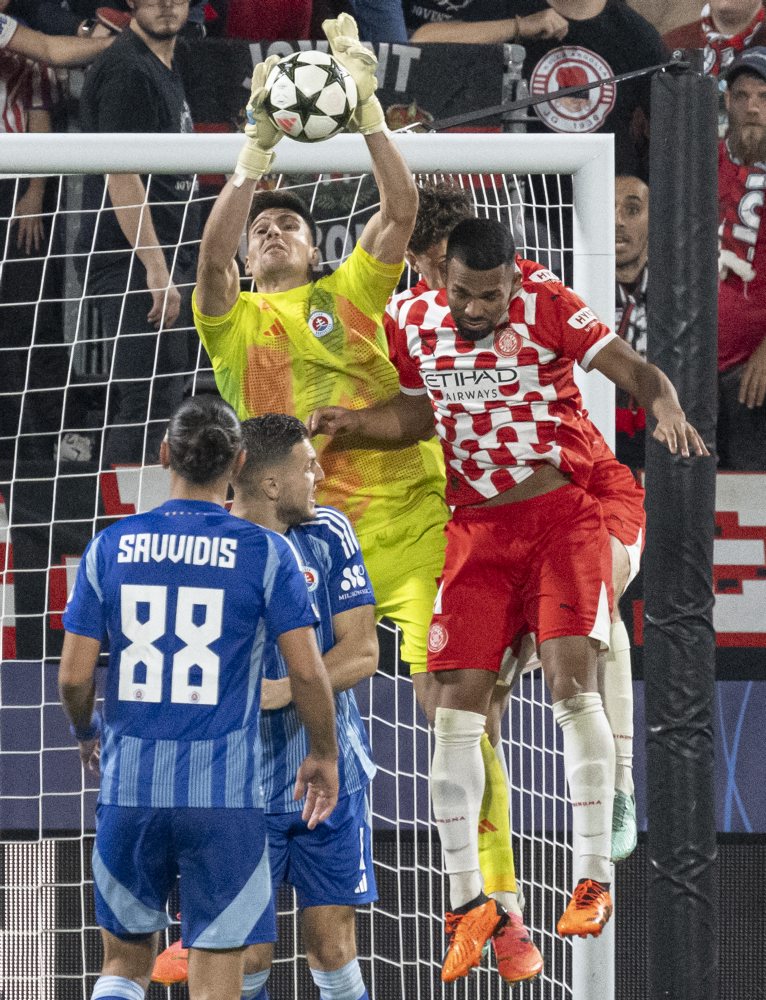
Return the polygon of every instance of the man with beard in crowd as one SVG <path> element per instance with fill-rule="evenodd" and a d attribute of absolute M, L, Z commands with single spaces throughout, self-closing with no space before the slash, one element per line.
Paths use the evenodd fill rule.
<path fill-rule="evenodd" d="M 754 47 L 743 52 L 733 64 L 727 76 L 728 90 L 726 97 L 730 128 L 719 150 L 719 272 L 720 276 L 718 337 L 719 399 L 718 442 L 720 468 L 755 471 L 766 470 L 766 242 L 762 222 L 766 181 L 766 47 Z"/>

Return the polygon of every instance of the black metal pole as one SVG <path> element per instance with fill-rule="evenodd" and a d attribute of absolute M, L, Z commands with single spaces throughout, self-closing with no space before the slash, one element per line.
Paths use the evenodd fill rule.
<path fill-rule="evenodd" d="M 649 1000 L 718 1000 L 718 919 L 717 862 L 713 778 L 713 708 L 715 673 L 712 576 L 715 498 L 715 457 L 682 459 L 670 455 L 665 448 L 647 436 L 646 473 L 648 527 L 644 560 L 645 626 L 644 666 L 647 730 L 649 913 Z M 656 74 L 651 88 L 650 216 L 648 315 L 648 355 L 673 381 L 688 418 L 712 449 L 715 438 L 717 363 L 717 81 L 689 68 Z"/>

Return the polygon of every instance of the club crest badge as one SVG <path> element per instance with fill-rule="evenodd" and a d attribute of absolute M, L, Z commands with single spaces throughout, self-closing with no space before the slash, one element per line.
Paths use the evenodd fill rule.
<path fill-rule="evenodd" d="M 311 312 L 308 318 L 308 326 L 315 338 L 321 339 L 334 329 L 334 322 L 332 316 L 327 312 L 315 310 Z"/>
<path fill-rule="evenodd" d="M 530 76 L 530 93 L 533 97 L 548 94 L 574 86 L 591 84 L 601 80 L 608 80 L 613 74 L 611 67 L 599 54 L 580 46 L 563 46 L 552 50 L 539 61 Z M 536 113 L 549 128 L 558 132 L 588 133 L 598 130 L 614 108 L 616 97 L 616 86 L 613 81 L 578 94 L 573 94 L 535 106 Z"/>

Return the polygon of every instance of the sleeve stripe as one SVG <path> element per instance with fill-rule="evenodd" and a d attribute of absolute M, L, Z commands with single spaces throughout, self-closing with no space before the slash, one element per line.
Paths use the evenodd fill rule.
<path fill-rule="evenodd" d="M 404 386 L 400 382 L 399 388 L 402 393 L 406 395 L 419 396 L 427 394 L 427 390 L 425 386 L 416 388 L 412 388 Z"/>
<path fill-rule="evenodd" d="M 599 352 L 618 335 L 613 332 L 609 332 L 608 334 L 597 341 L 586 353 L 581 360 L 580 365 L 585 372 L 589 371 L 593 360 Z"/>
<path fill-rule="evenodd" d="M 326 525 L 335 535 L 339 537 L 342 543 L 344 554 L 348 559 L 359 549 L 359 543 L 348 519 L 338 511 L 329 507 L 318 507 L 316 521 Z"/>
<path fill-rule="evenodd" d="M 101 534 L 95 537 L 86 557 L 85 569 L 86 577 L 92 587 L 98 598 L 99 602 L 103 604 L 103 593 L 98 574 L 97 554 L 101 541 Z"/>

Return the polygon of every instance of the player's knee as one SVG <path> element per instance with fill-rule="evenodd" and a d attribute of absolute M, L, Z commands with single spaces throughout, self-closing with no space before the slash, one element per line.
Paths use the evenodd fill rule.
<path fill-rule="evenodd" d="M 356 961 L 356 948 L 355 937 L 341 932 L 336 935 L 326 935 L 320 940 L 313 942 L 309 948 L 307 943 L 307 958 L 312 969 L 312 976 L 315 970 L 336 970 Z"/>
<path fill-rule="evenodd" d="M 367 995 L 358 961 L 356 957 L 339 968 L 329 971 L 311 967 L 310 971 L 315 984 L 319 990 L 321 1000 L 359 1000 Z"/>
<path fill-rule="evenodd" d="M 273 950 L 273 946 L 269 944 L 256 944 L 246 947 L 244 955 L 244 971 L 245 975 L 259 973 L 264 971 L 268 974 L 272 964 Z"/>

